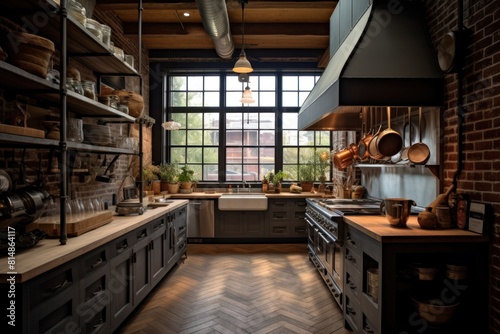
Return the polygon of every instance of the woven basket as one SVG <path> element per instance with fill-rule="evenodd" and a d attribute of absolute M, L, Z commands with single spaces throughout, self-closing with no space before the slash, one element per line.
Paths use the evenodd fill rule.
<path fill-rule="evenodd" d="M 143 115 L 144 103 L 143 97 L 139 94 L 122 90 L 113 90 L 111 94 L 119 96 L 120 98 L 121 99 L 127 96 L 128 96 L 129 115 L 133 117 L 138 118 Z"/>
<path fill-rule="evenodd" d="M 55 51 L 54 43 L 48 39 L 35 35 L 22 32 L 16 32 L 12 31 L 5 36 L 4 35 L 2 46 L 9 55 L 9 61 L 14 65 L 28 72 L 46 79 L 50 63 Z"/>

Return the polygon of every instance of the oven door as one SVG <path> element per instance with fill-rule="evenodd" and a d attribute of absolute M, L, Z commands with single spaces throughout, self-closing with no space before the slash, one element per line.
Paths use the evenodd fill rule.
<path fill-rule="evenodd" d="M 316 241 L 317 227 L 316 229 L 315 224 L 311 217 L 306 212 L 305 220 L 307 224 L 307 230 L 308 246 L 313 253 L 315 253 Z"/>
<path fill-rule="evenodd" d="M 342 283 L 343 261 L 342 246 L 341 248 L 340 244 L 337 239 L 330 235 L 319 232 L 319 244 L 318 249 L 321 249 L 321 254 L 320 259 L 327 271 L 331 276 L 336 284 L 341 290 L 343 286 Z"/>

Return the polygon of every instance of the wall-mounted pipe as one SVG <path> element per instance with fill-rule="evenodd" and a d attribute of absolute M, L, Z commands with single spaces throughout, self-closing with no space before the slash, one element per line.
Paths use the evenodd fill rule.
<path fill-rule="evenodd" d="M 200 13 L 205 31 L 212 37 L 217 54 L 224 59 L 230 59 L 234 51 L 234 44 L 231 35 L 228 15 L 225 0 L 195 0 Z"/>

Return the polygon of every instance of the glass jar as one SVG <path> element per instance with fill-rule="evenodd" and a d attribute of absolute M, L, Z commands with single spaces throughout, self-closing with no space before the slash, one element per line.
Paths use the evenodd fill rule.
<path fill-rule="evenodd" d="M 118 105 L 120 101 L 118 96 L 116 95 L 109 95 L 109 107 L 116 109 L 118 109 Z"/>
<path fill-rule="evenodd" d="M 95 37 L 101 41 L 102 41 L 103 38 L 102 34 L 101 25 L 98 21 L 91 19 L 87 19 L 86 26 L 87 30 L 89 30 Z"/>
<path fill-rule="evenodd" d="M 134 66 L 134 57 L 131 55 L 124 55 L 124 60 L 130 67 L 135 69 Z"/>
<path fill-rule="evenodd" d="M 116 57 L 123 61 L 124 61 L 124 53 L 123 49 L 119 48 L 115 46 L 112 48 L 114 49 L 113 52 Z"/>
<path fill-rule="evenodd" d="M 118 105 L 118 110 L 126 114 L 129 114 L 129 110 L 128 103 L 124 104 L 121 101 Z"/>
<path fill-rule="evenodd" d="M 84 26 L 86 26 L 87 19 L 86 16 L 86 10 L 83 6 L 82 4 L 77 1 L 73 0 L 69 0 L 68 3 L 68 12 L 69 16 L 73 17 L 75 20 Z"/>
<path fill-rule="evenodd" d="M 111 29 L 109 26 L 102 24 L 101 25 L 102 37 L 102 41 L 106 46 L 109 49 L 111 45 Z"/>
<path fill-rule="evenodd" d="M 75 92 L 81 95 L 84 95 L 83 86 L 82 88 L 81 82 L 77 81 L 74 79 L 70 77 L 67 77 L 66 80 L 66 86 L 67 90 L 70 90 Z"/>
<path fill-rule="evenodd" d="M 95 82 L 88 80 L 84 80 L 83 83 L 83 89 L 84 93 L 83 95 L 92 100 L 97 101 L 96 91 L 95 86 Z"/>

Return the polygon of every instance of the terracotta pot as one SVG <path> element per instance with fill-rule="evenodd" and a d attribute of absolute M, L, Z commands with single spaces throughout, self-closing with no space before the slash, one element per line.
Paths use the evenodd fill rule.
<path fill-rule="evenodd" d="M 419 224 L 422 229 L 432 229 L 436 227 L 438 220 L 436 215 L 432 211 L 432 207 L 427 207 L 425 211 L 419 213 L 417 219 L 418 224 Z"/>
<path fill-rule="evenodd" d="M 302 191 L 307 192 L 311 191 L 311 190 L 313 186 L 313 182 L 311 181 L 301 181 L 300 184 Z"/>
<path fill-rule="evenodd" d="M 180 187 L 180 188 L 185 189 L 190 189 L 192 186 L 192 182 L 190 181 L 188 182 L 181 182 Z"/>
<path fill-rule="evenodd" d="M 179 191 L 180 186 L 179 183 L 167 183 L 167 189 L 168 193 L 173 194 L 178 193 Z"/>

